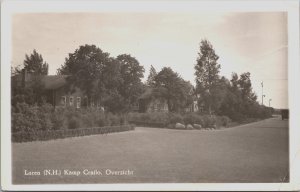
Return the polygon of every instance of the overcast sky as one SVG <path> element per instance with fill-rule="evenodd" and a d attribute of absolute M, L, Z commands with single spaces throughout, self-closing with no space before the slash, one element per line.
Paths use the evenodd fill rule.
<path fill-rule="evenodd" d="M 205 38 L 211 42 L 220 58 L 221 70 L 220 74 L 230 78 L 232 72 L 250 72 L 253 87 L 261 104 L 261 81 L 264 81 L 264 102 L 267 106 L 271 98 L 271 107 L 282 108 L 287 108 L 288 104 L 287 93 L 287 14 L 282 12 L 248 13 L 185 13 L 181 12 L 175 13 L 163 13 L 72 13 L 60 14 L 56 13 L 42 14 L 16 14 L 13 18 L 13 51 L 13 57 L 12 62 L 13 66 L 22 65 L 26 53 L 30 54 L 35 48 L 49 65 L 49 74 L 56 74 L 56 70 L 64 63 L 66 57 L 82 44 L 94 44 L 113 56 L 125 53 L 130 54 L 136 58 L 145 69 L 145 79 L 147 78 L 150 66 L 153 65 L 158 72 L 164 66 L 170 66 L 185 79 L 195 84 L 194 69 L 201 39 Z"/>

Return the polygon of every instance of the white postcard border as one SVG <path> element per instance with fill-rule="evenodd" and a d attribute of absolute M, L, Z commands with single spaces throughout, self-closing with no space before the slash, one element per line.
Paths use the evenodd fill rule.
<path fill-rule="evenodd" d="M 71 190 L 77 191 L 88 190 L 163 190 L 204 190 L 208 191 L 213 190 L 248 190 L 246 191 L 259 190 L 275 191 L 280 190 L 300 190 L 300 141 L 299 137 L 300 133 L 299 119 L 300 115 L 300 93 L 298 88 L 300 81 L 299 46 L 299 4 L 298 0 L 254 1 L 199 1 L 189 0 L 185 1 L 181 0 L 167 1 L 151 1 L 147 0 L 143 1 L 122 0 L 104 1 L 73 1 L 69 0 L 61 1 L 51 1 L 47 0 L 39 1 L 29 0 L 25 1 L 17 0 L 1 2 L 1 180 L 2 190 L 12 190 L 16 191 L 23 190 L 31 191 L 48 190 L 54 191 Z M 15 13 L 33 12 L 37 13 L 48 12 L 135 12 L 192 11 L 204 11 L 259 12 L 285 11 L 288 12 L 288 70 L 289 76 L 288 80 L 289 96 L 290 120 L 289 144 L 290 144 L 290 183 L 234 183 L 218 184 L 210 183 L 182 184 L 178 183 L 174 184 L 103 184 L 68 184 L 34 185 L 12 185 L 11 145 L 10 120 L 10 67 L 12 55 L 11 30 L 11 16 Z"/>

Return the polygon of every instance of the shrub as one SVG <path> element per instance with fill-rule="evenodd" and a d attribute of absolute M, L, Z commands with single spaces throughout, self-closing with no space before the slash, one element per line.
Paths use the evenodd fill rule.
<path fill-rule="evenodd" d="M 129 113 L 127 117 L 128 121 L 137 122 L 153 123 L 166 124 L 169 122 L 169 118 L 168 113 L 158 112 L 156 113 Z"/>
<path fill-rule="evenodd" d="M 128 123 L 128 121 L 126 116 L 124 115 L 120 115 L 119 117 L 119 121 L 121 125 L 129 124 Z"/>
<path fill-rule="evenodd" d="M 243 122 L 246 118 L 246 116 L 238 112 L 234 112 L 236 113 L 232 113 L 231 115 L 228 116 L 234 121 L 239 122 Z"/>
<path fill-rule="evenodd" d="M 231 121 L 231 119 L 229 117 L 225 116 L 221 116 L 217 117 L 217 122 L 216 123 L 218 127 L 223 126 L 223 127 L 227 127 Z"/>
<path fill-rule="evenodd" d="M 95 116 L 94 118 L 93 114 L 89 113 L 85 113 L 81 115 L 82 123 L 83 126 L 87 128 L 88 127 L 94 127 L 96 125 L 95 122 Z"/>
<path fill-rule="evenodd" d="M 52 129 L 54 130 L 58 130 L 65 129 L 67 128 L 66 123 L 66 119 L 65 121 L 64 115 L 61 114 L 57 112 L 55 112 L 52 116 Z"/>
<path fill-rule="evenodd" d="M 75 129 L 80 128 L 82 124 L 79 118 L 73 117 L 71 117 L 68 122 L 68 128 L 71 129 Z"/>
<path fill-rule="evenodd" d="M 30 106 L 24 103 L 18 103 L 16 109 L 17 107 L 16 112 L 18 113 L 12 113 L 12 126 L 13 126 L 12 130 L 15 131 L 34 131 L 41 130 L 41 122 L 38 115 L 39 114 L 36 106 L 34 106 L 30 107 Z"/>
<path fill-rule="evenodd" d="M 184 123 L 187 124 L 193 124 L 191 125 L 196 124 L 201 124 L 201 125 L 203 124 L 203 120 L 201 116 L 195 113 L 187 113 L 189 114 L 185 114 L 183 118 L 184 119 Z"/>
<path fill-rule="evenodd" d="M 175 113 L 130 113 L 128 116 L 129 121 L 134 122 L 132 123 L 137 123 L 143 126 L 158 127 L 163 127 L 174 128 L 176 123 L 186 124 L 184 125 L 192 124 L 190 125 L 198 124 L 202 126 L 202 128 L 210 128 L 214 127 L 227 126 L 231 120 L 226 116 L 220 116 L 222 117 L 211 115 L 213 116 L 207 115 L 200 115 L 196 113 L 188 113 L 183 115 Z"/>
<path fill-rule="evenodd" d="M 121 123 L 120 117 L 117 115 L 111 114 L 113 113 L 108 113 L 106 117 L 109 121 L 111 126 L 114 126 L 122 124 Z"/>
<path fill-rule="evenodd" d="M 41 127 L 41 130 L 52 130 L 53 128 L 53 124 L 51 116 L 51 114 L 43 113 L 42 112 L 39 116 L 40 123 Z"/>
<path fill-rule="evenodd" d="M 112 126 L 123 125 L 127 124 L 127 116 L 123 115 L 110 114 L 104 114 L 104 112 L 100 111 L 95 108 L 88 108 L 76 109 L 71 107 L 67 108 L 61 107 L 57 107 L 54 109 L 52 105 L 47 104 L 40 106 L 31 106 L 27 104 L 23 103 L 18 103 L 14 108 L 12 112 L 12 132 L 30 132 L 43 131 L 62 130 L 67 129 L 88 128 L 95 127 Z"/>
<path fill-rule="evenodd" d="M 136 129 L 132 126 L 126 125 L 125 126 L 105 127 L 100 127 L 84 129 L 70 129 L 54 131 L 48 131 L 28 132 L 23 132 L 13 133 L 12 136 L 12 141 L 15 142 L 24 142 L 40 140 L 47 140 L 64 138 L 71 137 L 82 136 L 86 135 L 103 134 L 115 132 L 117 132 L 128 131 Z"/>
<path fill-rule="evenodd" d="M 172 129 L 176 128 L 175 127 L 175 124 L 169 124 L 168 123 L 167 128 Z"/>
<path fill-rule="evenodd" d="M 173 113 L 169 113 L 169 123 L 172 124 L 180 123 L 183 124 L 184 122 L 183 117 L 179 114 Z"/>
<path fill-rule="evenodd" d="M 206 128 L 210 128 L 215 126 L 216 124 L 216 117 L 213 115 L 204 115 L 202 116 L 203 122 L 202 127 Z"/>
<path fill-rule="evenodd" d="M 26 121 L 28 120 L 24 117 L 24 114 L 20 113 L 13 113 L 12 116 L 12 132 L 17 132 L 24 131 L 27 123 L 24 122 Z"/>
<path fill-rule="evenodd" d="M 96 120 L 96 126 L 103 127 L 103 126 L 110 125 L 110 123 L 109 119 L 105 118 L 105 115 L 100 113 L 100 114 L 97 115 Z"/>
<path fill-rule="evenodd" d="M 142 116 L 145 114 L 141 113 L 138 113 L 134 112 L 132 113 L 128 113 L 127 117 L 129 121 L 142 121 Z"/>

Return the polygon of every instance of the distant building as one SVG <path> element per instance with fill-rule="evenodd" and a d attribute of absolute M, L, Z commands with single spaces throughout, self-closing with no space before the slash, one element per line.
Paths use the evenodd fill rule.
<path fill-rule="evenodd" d="M 145 92 L 141 95 L 138 101 L 139 105 L 139 112 L 169 112 L 168 103 L 166 99 L 157 95 L 158 94 L 153 94 L 153 88 L 147 88 Z M 189 93 L 192 99 L 192 102 L 187 106 L 183 109 L 185 112 L 196 112 L 199 110 L 198 107 L 198 102 L 193 89 L 191 89 Z"/>
<path fill-rule="evenodd" d="M 187 107 L 186 105 L 185 112 L 197 112 L 199 111 L 198 104 L 198 97 L 200 96 L 197 96 L 193 87 L 192 86 L 189 92 L 190 97 L 191 95 L 192 101 Z"/>
<path fill-rule="evenodd" d="M 147 88 L 145 92 L 140 96 L 138 100 L 139 108 L 139 112 L 167 112 L 169 111 L 168 107 L 167 100 L 161 97 L 153 96 L 153 89 L 151 88 Z"/>
<path fill-rule="evenodd" d="M 36 75 L 29 73 L 25 70 L 23 70 L 21 74 L 16 75 L 12 77 L 12 81 L 13 85 L 18 87 L 23 88 L 29 87 L 33 85 L 33 83 L 38 83 L 40 84 L 42 89 L 45 91 L 44 96 L 46 100 L 46 102 L 52 104 L 54 107 L 59 106 L 66 107 L 66 106 L 70 107 L 81 108 L 86 102 L 87 104 L 87 98 L 79 88 L 75 88 L 75 91 L 73 92 L 68 91 L 66 87 L 66 77 L 68 76 L 62 75 Z"/>

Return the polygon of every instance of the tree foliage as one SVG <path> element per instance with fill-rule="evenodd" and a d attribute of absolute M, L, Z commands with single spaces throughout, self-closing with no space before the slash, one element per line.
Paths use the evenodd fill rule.
<path fill-rule="evenodd" d="M 272 114 L 272 109 L 258 104 L 256 95 L 253 91 L 249 72 L 240 74 L 240 75 L 233 73 L 229 84 L 227 84 L 226 89 L 226 94 L 224 98 L 218 111 L 219 114 L 226 115 L 232 119 L 236 121 L 241 121 L 246 118 L 263 118 L 268 117 Z"/>
<path fill-rule="evenodd" d="M 144 76 L 144 67 L 139 64 L 138 60 L 130 55 L 126 54 L 124 54 L 117 56 L 117 60 L 120 64 L 120 72 L 122 80 L 119 90 L 119 92 L 123 98 L 124 100 L 124 104 L 128 110 L 136 103 L 138 98 L 142 92 L 143 90 L 143 86 L 141 80 Z"/>
<path fill-rule="evenodd" d="M 47 75 L 48 73 L 48 67 L 49 67 L 47 63 L 45 62 L 44 61 L 42 55 L 40 54 L 34 49 L 32 54 L 29 57 L 26 53 L 25 58 L 23 65 L 24 63 L 24 68 L 26 71 L 30 73 L 34 73 L 40 75 Z"/>
<path fill-rule="evenodd" d="M 13 79 L 12 82 L 12 87 L 11 91 L 12 95 L 11 98 L 12 106 L 16 106 L 18 102 L 19 103 L 26 103 L 32 105 L 37 104 L 41 104 L 45 102 L 44 93 L 45 91 L 44 86 L 41 80 L 41 75 L 48 75 L 48 64 L 43 59 L 42 55 L 40 54 L 34 49 L 32 54 L 30 56 L 26 54 L 23 64 L 11 69 L 11 75 Z M 17 76 L 24 76 L 22 75 L 31 76 L 26 83 L 30 86 L 19 85 L 19 80 L 24 78 L 23 77 L 16 81 Z"/>
<path fill-rule="evenodd" d="M 149 76 L 148 76 L 146 84 L 151 87 L 155 85 L 155 78 L 157 74 L 156 70 L 151 64 L 150 71 Z"/>
<path fill-rule="evenodd" d="M 189 89 L 193 86 L 188 82 L 184 81 L 179 75 L 170 68 L 169 67 L 165 67 L 156 75 L 155 80 L 154 91 L 157 96 L 165 98 L 167 100 L 169 111 L 174 112 L 178 112 L 182 110 L 186 106 L 188 99 Z"/>
<path fill-rule="evenodd" d="M 143 78 L 144 69 L 135 58 L 127 54 L 120 55 L 115 58 L 109 56 L 109 53 L 104 52 L 99 48 L 94 45 L 86 45 L 84 46 L 80 46 L 74 53 L 70 53 L 68 58 L 66 58 L 65 64 L 58 70 L 58 74 L 69 75 L 68 80 L 69 87 L 79 87 L 87 96 L 89 101 L 99 101 L 107 110 L 114 112 L 122 112 L 130 110 L 137 101 L 138 96 L 142 93 L 142 85 L 141 78 Z"/>
<path fill-rule="evenodd" d="M 220 99 L 218 94 L 219 90 L 218 84 L 220 79 L 219 76 L 220 66 L 217 62 L 219 58 L 210 42 L 206 40 L 202 40 L 200 44 L 200 50 L 198 54 L 197 64 L 195 66 L 196 85 L 196 89 L 197 93 L 201 95 L 201 99 L 208 109 L 209 113 L 211 114 L 212 112 L 217 110 L 213 103 L 215 103 Z"/>
<path fill-rule="evenodd" d="M 219 58 L 210 42 L 206 40 L 202 40 L 200 44 L 200 50 L 198 54 L 197 64 L 195 66 L 196 86 L 196 90 L 199 95 L 200 93 L 199 104 L 204 104 L 206 111 L 210 114 L 214 113 L 216 114 L 229 116 L 231 119 L 239 121 L 249 117 L 258 118 L 262 118 L 270 116 L 271 113 L 269 108 L 259 105 L 257 101 L 257 96 L 253 91 L 251 82 L 250 73 L 246 72 L 239 75 L 233 72 L 230 82 L 227 78 L 219 76 L 220 67 L 221 67 L 218 61 Z"/>
<path fill-rule="evenodd" d="M 112 58 L 110 58 L 108 53 L 104 52 L 99 48 L 94 45 L 85 45 L 78 48 L 80 49 L 76 49 L 74 53 L 70 53 L 68 58 L 65 59 L 65 62 L 58 71 L 58 74 L 64 75 L 68 75 L 67 82 L 68 80 L 69 87 L 79 87 L 88 97 L 90 101 L 98 96 L 103 96 L 104 92 L 104 88 L 103 81 L 99 81 L 103 75 L 103 71 L 106 66 L 107 65 L 112 63 Z M 114 76 L 110 77 L 113 78 Z"/>

